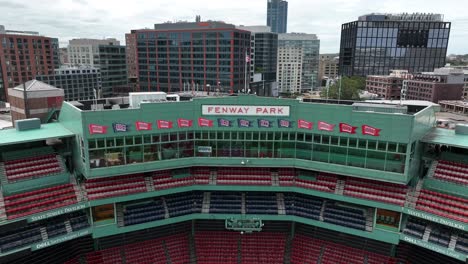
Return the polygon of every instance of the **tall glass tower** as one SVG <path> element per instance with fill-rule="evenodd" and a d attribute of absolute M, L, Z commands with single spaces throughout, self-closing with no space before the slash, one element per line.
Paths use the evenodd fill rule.
<path fill-rule="evenodd" d="M 271 27 L 271 31 L 275 33 L 286 33 L 287 31 L 287 21 L 288 7 L 288 3 L 287 1 L 279 0 L 268 0 L 267 5 L 267 26 Z"/>
<path fill-rule="evenodd" d="M 445 65 L 446 55 L 451 23 L 443 21 L 443 16 L 439 14 L 424 14 L 417 13 L 413 14 L 370 14 L 359 17 L 358 21 L 350 22 L 342 25 L 339 64 L 340 75 L 350 76 L 355 75 L 361 76 L 372 75 L 387 75 L 392 70 L 407 70 L 411 72 L 429 72 Z"/>

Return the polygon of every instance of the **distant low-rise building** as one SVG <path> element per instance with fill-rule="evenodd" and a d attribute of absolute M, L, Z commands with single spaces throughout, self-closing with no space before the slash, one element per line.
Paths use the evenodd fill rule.
<path fill-rule="evenodd" d="M 415 74 L 408 74 L 408 72 L 403 70 L 393 71 L 389 76 L 368 75 L 366 82 L 366 91 L 377 94 L 381 99 L 394 100 L 402 99 L 405 100 L 424 100 L 436 103 L 442 100 L 459 100 L 463 97 L 464 77 L 463 70 L 447 67 L 435 69 L 433 72 L 426 72 Z"/>
<path fill-rule="evenodd" d="M 339 63 L 339 54 L 337 53 L 332 53 L 330 54 L 320 54 L 319 57 L 319 67 L 318 80 L 322 82 L 322 86 L 324 86 L 324 80 L 327 79 L 334 79 L 338 77 Z"/>
<path fill-rule="evenodd" d="M 10 109 L 13 125 L 16 120 L 31 118 L 39 118 L 44 123 L 48 121 L 48 118 L 61 109 L 64 97 L 64 90 L 58 88 L 37 80 L 31 80 L 12 88 L 10 88 L 8 92 L 10 105 Z"/>
<path fill-rule="evenodd" d="M 94 98 L 94 96 L 100 97 L 101 89 L 101 75 L 100 70 L 94 67 L 86 66 L 80 67 L 65 67 L 55 70 L 54 75 L 41 75 L 36 77 L 36 79 L 56 87 L 64 90 L 65 96 L 65 100 L 68 101 L 89 100 Z"/>

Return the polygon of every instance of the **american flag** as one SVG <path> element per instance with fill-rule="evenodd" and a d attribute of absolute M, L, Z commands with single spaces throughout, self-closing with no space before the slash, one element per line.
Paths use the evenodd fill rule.
<path fill-rule="evenodd" d="M 114 123 L 113 126 L 114 132 L 127 132 L 128 130 L 128 125 L 126 124 L 118 123 Z"/>

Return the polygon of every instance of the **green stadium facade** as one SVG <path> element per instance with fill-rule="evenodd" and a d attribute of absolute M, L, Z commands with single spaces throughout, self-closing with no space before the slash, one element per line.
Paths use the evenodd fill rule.
<path fill-rule="evenodd" d="M 221 97 L 198 98 L 188 101 L 143 102 L 131 108 L 126 98 L 106 99 L 106 109 L 94 111 L 93 102 L 64 103 L 58 121 L 33 129 L 12 129 L 0 131 L 0 184 L 0 263 L 364 263 L 466 263 L 468 251 L 468 129 L 461 125 L 451 130 L 436 127 L 436 116 L 439 106 L 431 103 L 380 104 L 354 103 L 336 104 L 240 95 Z"/>

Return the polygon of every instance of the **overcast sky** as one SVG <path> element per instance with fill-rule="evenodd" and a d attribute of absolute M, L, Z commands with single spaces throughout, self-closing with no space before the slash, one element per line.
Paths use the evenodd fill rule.
<path fill-rule="evenodd" d="M 238 25 L 266 25 L 266 12 L 267 0 L 128 0 L 124 1 L 112 0 L 0 0 L 0 8 L 1 12 L 0 21 L 7 29 L 38 31 L 43 35 L 60 38 L 60 47 L 65 47 L 71 38 L 93 38 L 114 37 L 124 42 L 124 35 L 132 29 L 147 28 L 153 28 L 153 24 L 169 21 L 184 20 L 194 21 L 195 15 L 200 14 L 203 20 L 220 20 Z M 372 12 L 422 12 L 443 13 L 446 21 L 452 22 L 448 53 L 463 54 L 468 54 L 468 0 L 289 0 L 288 25 L 288 32 L 301 32 L 317 34 L 321 41 L 320 53 L 331 53 L 339 51 L 340 30 L 341 24 L 355 20 L 360 15 Z"/>

